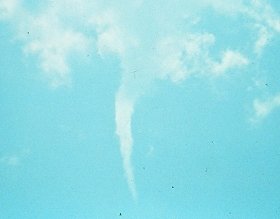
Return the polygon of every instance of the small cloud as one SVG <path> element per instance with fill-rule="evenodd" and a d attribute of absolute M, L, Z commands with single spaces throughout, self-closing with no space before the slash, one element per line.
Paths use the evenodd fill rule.
<path fill-rule="evenodd" d="M 222 58 L 220 62 L 216 61 L 210 54 L 210 48 L 215 42 L 215 36 L 209 33 L 205 33 L 201 34 L 197 33 L 198 34 L 189 34 L 184 37 L 170 37 L 163 40 L 159 43 L 158 48 L 159 58 L 162 70 L 160 71 L 161 73 L 160 78 L 164 78 L 168 77 L 174 82 L 178 82 L 184 80 L 189 76 L 196 74 L 202 74 L 209 73 L 217 76 L 221 75 L 234 68 L 239 68 L 244 66 L 248 64 L 249 62 L 247 58 L 239 52 L 228 50 L 223 53 Z"/>
<path fill-rule="evenodd" d="M 257 23 L 263 23 L 272 30 L 279 33 L 280 31 L 280 19 L 279 15 L 275 11 L 266 1 L 254 0 L 252 0 L 250 5 L 245 12 L 248 16 L 252 17 Z"/>
<path fill-rule="evenodd" d="M 20 165 L 25 157 L 30 153 L 30 150 L 28 149 L 24 149 L 14 154 L 6 155 L 1 157 L 0 159 L 0 163 L 5 164 L 3 165 L 11 166 L 15 167 Z"/>
<path fill-rule="evenodd" d="M 29 19 L 25 19 L 25 23 L 21 24 L 21 28 L 22 32 L 25 32 L 26 27 L 32 29 L 32 36 L 28 38 L 25 38 L 26 44 L 24 47 L 24 52 L 27 54 L 35 54 L 39 56 L 40 63 L 40 67 L 47 75 L 50 80 L 53 87 L 56 87 L 64 84 L 68 84 L 70 80 L 69 75 L 70 70 L 68 62 L 68 58 L 70 54 L 74 53 L 84 52 L 87 48 L 89 44 L 89 41 L 85 35 L 72 29 L 64 27 L 59 19 L 58 15 L 50 11 L 42 15 L 35 17 L 30 16 Z"/>
<path fill-rule="evenodd" d="M 258 31 L 258 36 L 253 46 L 254 52 L 258 55 L 260 55 L 263 49 L 267 46 L 270 41 L 275 35 L 280 33 L 280 17 L 279 15 L 270 4 L 267 3 L 267 1 L 257 0 L 244 1 L 242 0 L 233 1 L 229 0 L 205 0 L 206 4 L 212 6 L 217 12 L 222 13 L 226 15 L 241 15 L 246 16 L 246 18 L 252 22 L 252 26 Z"/>
<path fill-rule="evenodd" d="M 70 24 L 66 22 L 65 16 L 67 16 L 64 5 L 62 7 L 62 1 L 58 4 L 53 5 L 51 2 L 46 6 L 44 10 L 40 10 L 39 12 L 29 11 L 20 4 L 20 0 L 0 0 L 0 19 L 2 18 L 8 21 L 13 26 L 16 31 L 16 38 L 22 42 L 23 42 L 23 50 L 25 54 L 29 55 L 29 54 L 38 56 L 40 69 L 44 72 L 53 87 L 57 87 L 61 85 L 67 85 L 71 82 L 70 75 L 70 69 L 69 62 L 70 56 L 79 54 L 85 52 L 89 47 L 91 42 L 85 33 L 81 32 L 79 28 L 74 22 Z"/>
<path fill-rule="evenodd" d="M 111 52 L 120 55 L 124 53 L 125 49 L 125 43 L 123 40 L 124 37 L 121 29 L 117 24 L 117 18 L 113 11 L 107 11 L 103 13 L 103 14 L 95 16 L 90 20 L 90 24 L 91 23 L 95 26 L 97 34 L 97 46 L 99 54 L 102 55 L 106 53 Z"/>
<path fill-rule="evenodd" d="M 212 70 L 213 74 L 218 75 L 224 74 L 227 71 L 233 68 L 238 68 L 248 64 L 249 63 L 248 59 L 238 52 L 227 50 L 223 55 L 220 63 L 213 63 L 212 68 Z"/>
<path fill-rule="evenodd" d="M 20 158 L 16 155 L 13 155 L 9 156 L 5 156 L 0 159 L 1 163 L 2 163 L 9 166 L 18 166 L 20 163 Z"/>
<path fill-rule="evenodd" d="M 268 45 L 270 41 L 275 35 L 280 33 L 280 19 L 279 14 L 275 12 L 275 11 L 269 4 L 264 1 L 256 0 L 252 0 L 247 7 L 243 7 L 242 11 L 240 12 L 246 15 L 253 20 L 254 24 L 253 23 L 254 27 L 257 27 L 258 33 L 258 37 L 254 45 L 254 52 L 258 55 L 260 55 L 263 49 Z"/>
<path fill-rule="evenodd" d="M 154 152 L 154 146 L 152 146 L 150 145 L 149 149 L 146 155 L 148 157 L 149 157 L 153 156 Z"/>
<path fill-rule="evenodd" d="M 121 56 L 123 56 L 130 45 L 136 44 L 135 39 L 129 36 L 129 34 L 122 27 L 119 21 L 119 19 L 116 12 L 112 10 L 105 10 L 105 11 L 99 14 L 94 16 L 90 19 L 89 18 L 89 23 L 93 25 L 95 27 L 97 34 L 97 42 L 96 42 L 99 55 L 103 56 L 101 55 L 108 53 L 112 53 Z"/>
<path fill-rule="evenodd" d="M 19 4 L 18 0 L 0 0 L 0 19 L 5 19 L 9 18 L 13 16 Z"/>
<path fill-rule="evenodd" d="M 220 13 L 224 13 L 227 15 L 232 15 L 239 11 L 243 8 L 243 0 L 238 0 L 234 1 L 230 0 L 204 0 L 203 3 L 207 3 L 205 4 L 208 5 L 212 7 L 217 11 Z"/>
<path fill-rule="evenodd" d="M 251 120 L 252 123 L 257 122 L 267 117 L 267 116 L 278 108 L 280 107 L 280 93 L 276 95 L 265 100 L 263 100 L 255 99 L 253 103 L 254 115 L 254 116 Z"/>
<path fill-rule="evenodd" d="M 267 29 L 267 27 L 259 25 L 257 25 L 259 30 L 258 37 L 255 43 L 254 52 L 258 55 L 260 55 L 265 47 L 269 42 L 272 37 L 272 33 Z"/>
<path fill-rule="evenodd" d="M 163 39 L 158 43 L 157 47 L 158 53 L 158 57 L 161 68 L 159 77 L 163 79 L 170 78 L 173 82 L 177 82 L 185 80 L 189 76 L 193 74 L 200 73 L 206 64 L 209 59 L 208 54 L 209 53 L 208 48 L 215 43 L 215 38 L 213 34 L 207 33 L 189 33 L 184 36 L 178 37 L 168 37 Z"/>

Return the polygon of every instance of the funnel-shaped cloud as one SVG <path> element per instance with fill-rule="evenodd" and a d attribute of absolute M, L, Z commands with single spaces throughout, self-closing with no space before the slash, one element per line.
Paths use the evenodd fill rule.
<path fill-rule="evenodd" d="M 137 195 L 134 176 L 133 169 L 131 161 L 132 147 L 133 143 L 131 126 L 132 116 L 134 108 L 134 104 L 132 100 L 121 91 L 119 91 L 116 96 L 115 109 L 116 117 L 115 115 L 116 121 L 116 133 L 119 137 L 120 141 L 120 147 L 121 153 L 123 160 L 123 164 L 129 187 L 130 190 L 134 198 L 136 199 Z"/>

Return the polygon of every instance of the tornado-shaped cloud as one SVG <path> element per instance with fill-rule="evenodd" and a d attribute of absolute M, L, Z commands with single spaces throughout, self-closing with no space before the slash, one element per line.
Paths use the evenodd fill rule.
<path fill-rule="evenodd" d="M 133 144 L 132 134 L 131 127 L 131 122 L 133 111 L 134 105 L 134 101 L 129 98 L 125 93 L 120 90 L 117 93 L 115 103 L 115 109 L 116 117 L 115 115 L 116 123 L 116 133 L 119 137 L 120 141 L 120 149 L 123 160 L 123 166 L 124 168 L 127 181 L 130 191 L 134 199 L 136 199 L 137 195 L 134 177 L 133 169 L 131 161 L 132 148 Z"/>

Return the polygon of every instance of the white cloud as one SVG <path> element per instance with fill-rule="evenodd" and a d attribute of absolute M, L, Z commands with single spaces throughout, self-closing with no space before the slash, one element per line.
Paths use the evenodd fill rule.
<path fill-rule="evenodd" d="M 227 15 L 231 15 L 236 14 L 236 12 L 240 11 L 240 9 L 242 9 L 244 5 L 243 4 L 244 1 L 242 0 L 234 0 L 236 1 L 228 0 L 203 0 L 202 2 L 208 6 L 209 5 L 215 9 L 217 11 L 221 13 L 223 13 Z"/>
<path fill-rule="evenodd" d="M 18 153 L 2 156 L 0 159 L 0 163 L 1 163 L 8 166 L 14 167 L 19 166 L 22 162 L 23 159 L 28 155 L 29 155 L 30 151 L 29 149 L 24 149 L 17 152 Z"/>
<path fill-rule="evenodd" d="M 259 25 L 255 25 L 258 26 L 258 37 L 255 43 L 254 52 L 259 55 L 260 55 L 265 47 L 269 42 L 272 37 L 272 33 L 269 32 L 271 31 L 268 31 L 267 27 Z"/>
<path fill-rule="evenodd" d="M 0 0 L 0 19 L 5 19 L 9 18 L 13 16 L 19 4 L 18 0 Z"/>
<path fill-rule="evenodd" d="M 268 98 L 265 100 L 263 100 L 255 99 L 253 103 L 254 113 L 255 114 L 254 116 L 251 120 L 252 122 L 256 122 L 267 117 L 267 116 L 278 108 L 280 107 L 280 93 L 272 97 Z"/>
<path fill-rule="evenodd" d="M 89 48 L 91 41 L 84 32 L 78 30 L 79 28 L 80 20 L 78 19 L 74 20 L 73 18 L 81 18 L 81 12 L 86 5 L 84 1 L 80 0 L 84 7 L 77 6 L 77 0 L 65 1 L 47 2 L 43 3 L 44 7 L 38 9 L 38 11 L 34 10 L 29 11 L 20 4 L 20 0 L 0 0 L 0 18 L 5 18 L 5 20 L 11 24 L 16 32 L 16 39 L 20 40 L 23 44 L 23 49 L 26 54 L 30 54 L 38 56 L 40 69 L 46 74 L 50 82 L 51 86 L 56 87 L 67 84 L 71 81 L 70 72 L 69 58 L 74 55 L 80 54 L 84 52 Z M 67 23 L 68 18 L 73 21 Z M 71 2 L 71 7 L 66 7 L 70 4 Z"/>
<path fill-rule="evenodd" d="M 64 26 L 59 19 L 58 15 L 54 11 L 49 11 L 44 14 L 36 17 L 31 16 L 27 19 L 21 25 L 21 33 L 22 37 L 25 34 L 26 45 L 24 46 L 24 50 L 26 54 L 35 54 L 39 56 L 40 64 L 41 69 L 46 73 L 50 80 L 52 86 L 57 87 L 57 86 L 69 83 L 70 79 L 69 74 L 70 70 L 68 60 L 69 55 L 76 53 L 85 52 L 88 47 L 90 43 L 88 38 L 83 34 L 72 29 Z"/>
<path fill-rule="evenodd" d="M 185 80 L 189 76 L 196 74 L 201 74 L 203 75 L 208 74 L 217 76 L 221 75 L 234 68 L 239 68 L 244 66 L 249 63 L 248 59 L 243 55 L 237 51 L 227 50 L 222 55 L 221 61 L 217 61 L 211 56 L 209 48 L 214 45 L 215 39 L 214 35 L 209 33 L 205 33 L 201 34 L 190 34 L 183 37 L 169 37 L 161 41 L 158 45 L 158 57 L 161 68 L 159 77 L 163 79 L 164 78 L 170 78 L 174 82 Z"/>
<path fill-rule="evenodd" d="M 220 62 L 214 62 L 212 65 L 212 70 L 213 74 L 218 75 L 224 74 L 227 71 L 233 68 L 241 67 L 248 64 L 249 63 L 248 59 L 241 54 L 241 53 L 229 50 L 228 50 L 224 52 L 222 58 Z"/>
<path fill-rule="evenodd" d="M 255 0 L 251 0 L 251 4 L 245 9 L 243 9 L 245 14 L 246 14 L 252 18 L 259 23 L 265 24 L 266 26 L 277 32 L 280 32 L 280 18 L 279 16 L 269 4 L 265 1 Z"/>
<path fill-rule="evenodd" d="M 131 127 L 132 113 L 133 115 L 134 105 L 133 100 L 131 100 L 121 91 L 119 91 L 116 96 L 115 109 L 116 129 L 116 133 L 119 137 L 120 141 L 120 146 L 121 154 L 123 158 L 123 164 L 129 188 L 135 200 L 137 198 L 137 194 L 136 189 L 134 176 L 133 169 L 131 161 L 132 147 L 133 143 Z"/>
<path fill-rule="evenodd" d="M 207 33 L 201 34 L 188 34 L 183 37 L 168 37 L 163 39 L 159 42 L 157 47 L 158 53 L 157 59 L 160 66 L 159 77 L 163 79 L 166 78 L 170 78 L 174 82 L 185 80 L 189 76 L 195 73 L 200 73 L 202 68 L 203 70 L 205 65 L 208 61 L 208 50 L 209 46 L 213 45 L 215 41 L 214 35 Z"/>
<path fill-rule="evenodd" d="M 97 44 L 98 50 L 100 54 L 103 54 L 107 52 L 112 52 L 118 54 L 123 54 L 125 49 L 125 47 L 122 41 L 120 29 L 112 27 L 107 30 L 103 32 L 99 33 L 98 38 Z"/>
<path fill-rule="evenodd" d="M 268 45 L 271 40 L 275 35 L 280 33 L 280 18 L 279 14 L 275 11 L 267 1 L 263 0 L 248 0 L 250 1 L 240 0 L 235 1 L 227 0 L 204 0 L 205 3 L 213 7 L 216 11 L 225 15 L 241 15 L 245 16 L 248 21 L 252 23 L 252 28 L 256 29 L 258 33 L 258 36 L 253 45 L 254 51 L 259 56 L 264 48 Z"/>
<path fill-rule="evenodd" d="M 135 38 L 131 37 L 129 33 L 122 27 L 116 12 L 112 10 L 106 10 L 90 18 L 89 23 L 95 27 L 97 35 L 96 45 L 99 53 L 103 58 L 108 52 L 117 55 L 120 59 L 121 65 L 123 70 L 122 81 L 119 89 L 116 95 L 115 102 L 115 112 L 116 134 L 118 135 L 120 142 L 120 149 L 123 162 L 123 166 L 128 186 L 134 200 L 137 200 L 137 193 L 134 174 L 131 155 L 132 155 L 133 140 L 131 126 L 131 122 L 134 109 L 134 104 L 135 96 L 129 95 L 127 89 L 124 78 L 127 76 L 127 63 L 129 63 L 127 56 L 131 49 L 137 45 Z"/>
<path fill-rule="evenodd" d="M 99 54 L 101 55 L 105 53 L 114 53 L 118 55 L 122 55 L 125 51 L 124 35 L 123 35 L 122 31 L 118 25 L 116 19 L 117 21 L 117 16 L 115 15 L 113 11 L 106 11 L 102 14 L 98 15 L 91 18 L 90 23 L 91 23 L 95 26 L 97 34 L 97 46 Z"/>
<path fill-rule="evenodd" d="M 1 163 L 3 163 L 9 166 L 16 166 L 20 164 L 20 158 L 16 155 L 13 155 L 9 156 L 5 156 L 0 159 Z"/>
<path fill-rule="evenodd" d="M 254 50 L 256 54 L 260 55 L 261 54 L 263 49 L 268 45 L 271 40 L 275 35 L 280 33 L 280 18 L 279 14 L 275 12 L 273 8 L 265 1 L 255 0 L 251 0 L 249 5 L 240 9 L 241 13 L 245 14 L 247 16 L 252 19 L 254 23 L 253 26 L 257 27 L 258 33 L 258 37 L 255 42 L 254 46 Z"/>
<path fill-rule="evenodd" d="M 113 53 L 123 57 L 127 49 L 136 44 L 135 39 L 129 36 L 129 33 L 124 30 L 126 29 L 122 27 L 118 16 L 116 12 L 112 10 L 106 10 L 90 18 L 89 23 L 95 27 L 97 34 L 97 40 L 96 44 L 97 44 L 98 53 L 102 56 L 107 53 Z"/>
<path fill-rule="evenodd" d="M 150 145 L 149 148 L 148 152 L 146 154 L 147 157 L 152 157 L 154 153 L 155 148 L 153 147 L 155 146 Z"/>

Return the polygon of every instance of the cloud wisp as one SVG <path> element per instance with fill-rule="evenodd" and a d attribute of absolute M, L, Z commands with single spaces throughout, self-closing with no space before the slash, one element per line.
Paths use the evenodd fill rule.
<path fill-rule="evenodd" d="M 0 19 L 8 19 L 12 17 L 16 11 L 19 4 L 18 0 L 0 0 Z"/>
<path fill-rule="evenodd" d="M 60 23 L 55 16 L 47 15 L 49 14 L 38 17 L 32 18 L 28 25 L 25 29 L 29 30 L 27 34 L 31 36 L 32 39 L 27 40 L 26 44 L 24 47 L 24 52 L 29 55 L 29 54 L 38 55 L 40 64 L 40 68 L 46 73 L 51 84 L 51 86 L 56 87 L 70 83 L 70 68 L 68 62 L 68 58 L 70 54 L 78 54 L 86 51 L 88 47 L 89 41 L 83 34 L 75 31 L 69 28 L 64 28 Z"/>
<path fill-rule="evenodd" d="M 221 60 L 217 60 L 212 57 L 210 50 L 214 45 L 216 40 L 214 35 L 209 33 L 191 33 L 180 37 L 168 37 L 162 40 L 158 45 L 158 52 L 159 50 L 158 59 L 159 63 L 162 62 L 160 73 L 160 78 L 170 78 L 174 82 L 182 81 L 193 75 L 198 75 L 219 76 L 224 74 L 230 70 L 243 67 L 249 64 L 249 60 L 242 54 L 236 51 L 230 50 L 223 51 L 222 54 Z"/>
<path fill-rule="evenodd" d="M 2 163 L 4 165 L 12 167 L 16 167 L 20 165 L 27 156 L 30 155 L 30 150 L 26 148 L 21 150 L 13 154 L 5 155 L 1 157 L 0 158 L 0 164 Z"/>
<path fill-rule="evenodd" d="M 251 122 L 255 123 L 258 122 L 267 117 L 267 116 L 278 108 L 280 108 L 280 94 L 276 94 L 275 96 L 270 97 L 265 100 L 255 99 L 253 103 L 254 112 L 254 116 L 251 120 Z"/>

